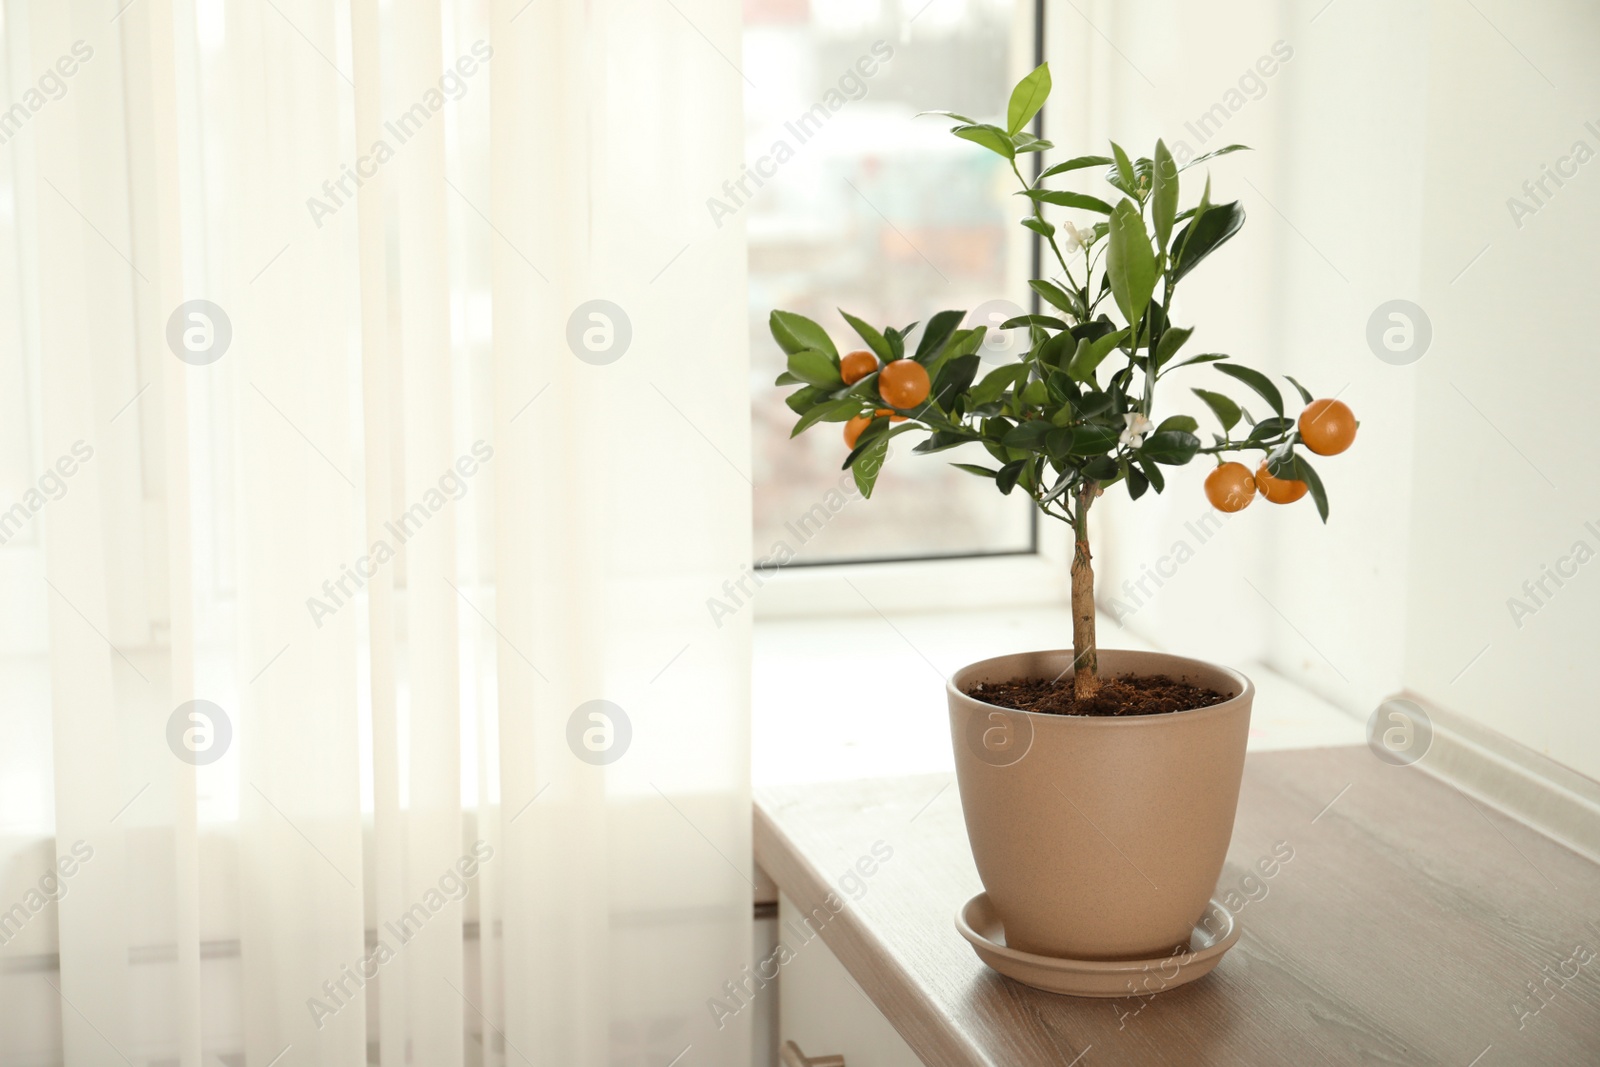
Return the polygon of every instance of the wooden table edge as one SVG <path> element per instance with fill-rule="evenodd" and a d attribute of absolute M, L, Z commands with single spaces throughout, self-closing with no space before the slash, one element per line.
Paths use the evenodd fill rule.
<path fill-rule="evenodd" d="M 923 1062 L 936 1067 L 987 1067 L 991 1062 L 947 1016 L 935 1009 L 931 997 L 921 995 L 917 979 L 896 960 L 846 903 L 819 931 L 823 941 L 846 968 L 868 998 Z M 824 877 L 800 852 L 757 797 L 753 806 L 755 861 L 768 872 L 779 888 L 799 909 L 808 914 L 825 907 L 825 898 L 830 895 L 843 901 Z M 953 913 L 950 934 L 955 937 Z"/>

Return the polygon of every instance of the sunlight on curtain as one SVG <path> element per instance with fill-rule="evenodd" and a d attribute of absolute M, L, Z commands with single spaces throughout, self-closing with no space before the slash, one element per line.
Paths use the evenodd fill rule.
<path fill-rule="evenodd" d="M 0 636 L 0 1063 L 35 1064 L 746 1064 L 749 1019 L 707 1010 L 749 961 L 748 617 L 712 619 L 705 599 L 749 564 L 750 452 L 744 230 L 708 220 L 703 201 L 741 166 L 742 114 L 738 4 L 505 0 L 0 0 L 0 589 L 9 608 Z"/>

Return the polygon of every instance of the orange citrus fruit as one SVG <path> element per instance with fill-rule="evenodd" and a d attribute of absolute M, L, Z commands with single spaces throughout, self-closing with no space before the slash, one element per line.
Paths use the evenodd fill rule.
<path fill-rule="evenodd" d="M 856 446 L 859 436 L 873 420 L 873 415 L 858 415 L 848 420 L 844 426 L 844 439 L 848 448 L 853 450 Z"/>
<path fill-rule="evenodd" d="M 1237 512 L 1249 505 L 1255 497 L 1256 483 L 1247 466 L 1237 462 L 1227 462 L 1216 467 L 1207 477 L 1204 484 L 1205 493 L 1212 506 L 1223 512 Z"/>
<path fill-rule="evenodd" d="M 928 397 L 931 385 L 927 369 L 912 359 L 899 359 L 884 365 L 878 380 L 879 393 L 888 404 L 897 409 L 908 409 L 922 403 Z"/>
<path fill-rule="evenodd" d="M 1339 454 L 1349 448 L 1355 438 L 1357 425 L 1353 412 L 1347 405 L 1336 399 L 1318 399 L 1307 405 L 1298 420 L 1299 435 L 1308 449 L 1317 454 L 1327 456 Z"/>
<path fill-rule="evenodd" d="M 1306 482 L 1297 480 L 1276 478 L 1268 472 L 1267 465 L 1264 460 L 1258 467 L 1254 476 L 1256 484 L 1262 495 L 1274 504 L 1290 504 L 1300 499 L 1309 491 Z"/>
<path fill-rule="evenodd" d="M 847 353 L 841 360 L 840 371 L 845 384 L 853 384 L 877 370 L 878 366 L 877 358 L 871 351 L 858 350 Z"/>

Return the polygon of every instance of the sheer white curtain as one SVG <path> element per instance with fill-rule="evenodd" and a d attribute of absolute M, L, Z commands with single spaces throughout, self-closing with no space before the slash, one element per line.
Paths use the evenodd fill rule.
<path fill-rule="evenodd" d="M 748 616 L 712 620 L 704 604 L 749 559 L 749 426 L 742 225 L 710 222 L 704 199 L 739 172 L 742 142 L 739 5 L 730 1 L 404 0 L 0 0 L 0 596 L 0 1064 L 97 1064 L 745 1064 L 749 1016 L 725 990 L 749 961 Z"/>

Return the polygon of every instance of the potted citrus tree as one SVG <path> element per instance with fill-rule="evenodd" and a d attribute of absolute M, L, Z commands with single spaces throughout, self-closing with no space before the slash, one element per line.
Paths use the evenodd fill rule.
<path fill-rule="evenodd" d="M 1161 958 L 1196 941 L 1229 844 L 1242 771 L 1253 687 L 1238 671 L 1181 656 L 1102 649 L 1097 645 L 1090 514 L 1103 493 L 1122 490 L 1135 500 L 1167 489 L 1171 470 L 1210 457 L 1203 491 L 1216 509 L 1235 513 L 1259 497 L 1286 506 L 1307 497 L 1326 522 L 1328 496 L 1306 453 L 1329 456 L 1349 448 L 1357 428 L 1351 409 L 1285 378 L 1304 408 L 1289 415 L 1284 390 L 1264 373 L 1190 343 L 1196 328 L 1169 318 L 1178 285 L 1238 233 L 1246 217 L 1239 202 L 1215 202 L 1209 182 L 1184 181 L 1184 170 L 1243 146 L 1233 145 L 1179 164 L 1160 140 L 1149 157 L 1134 158 L 1113 142 L 1108 155 L 1081 155 L 1024 175 L 1019 160 L 1054 147 L 1027 130 L 1051 90 L 1048 68 L 1041 65 L 1014 87 L 1003 126 L 947 112 L 954 134 L 1008 160 L 1029 213 L 1020 222 L 1048 245 L 1050 276 L 1029 282 L 1045 311 L 1004 322 L 1002 329 L 1027 329 L 1029 342 L 1016 360 L 978 374 L 985 326 L 963 327 L 964 310 L 939 310 L 920 327 L 880 327 L 840 312 L 864 346 L 843 353 L 819 323 L 783 310 L 771 312 L 770 330 L 788 358 L 777 385 L 796 387 L 786 400 L 798 416 L 795 435 L 824 423 L 843 423 L 847 468 L 868 497 L 893 439 L 911 432 L 925 435 L 912 451 L 921 455 L 976 445 L 989 462 L 954 464 L 1007 494 L 1025 493 L 1039 512 L 1071 529 L 1072 649 L 1025 652 L 972 664 L 949 679 L 948 696 L 959 786 L 974 857 L 1006 951 L 1079 972 Z M 1159 410 L 1174 378 L 1207 378 L 1190 386 L 1217 423 L 1204 442 L 1197 418 Z M 1102 174 L 1110 194 L 1095 195 L 1064 187 L 1085 172 Z M 1182 193 L 1198 184 L 1199 196 L 1185 208 Z"/>

